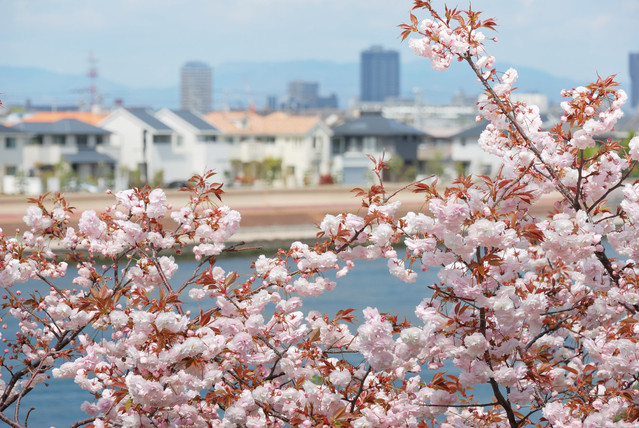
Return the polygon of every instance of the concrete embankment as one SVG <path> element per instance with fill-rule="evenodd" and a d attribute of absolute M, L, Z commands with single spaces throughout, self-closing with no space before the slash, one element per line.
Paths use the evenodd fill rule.
<path fill-rule="evenodd" d="M 240 212 L 242 216 L 242 226 L 233 240 L 259 245 L 266 242 L 302 239 L 312 239 L 317 233 L 316 225 L 321 222 L 325 214 L 353 213 L 364 214 L 365 210 L 361 208 L 361 198 L 356 197 L 350 188 L 342 186 L 321 186 L 296 189 L 253 189 L 235 188 L 227 189 L 222 198 L 222 203 Z M 0 196 L 0 226 L 7 235 L 12 235 L 17 228 L 23 230 L 25 226 L 22 220 L 28 206 L 27 196 Z M 76 208 L 75 222 L 82 211 L 92 209 L 98 212 L 113 204 L 115 200 L 114 195 L 79 193 L 71 193 L 65 196 L 70 205 Z M 409 190 L 403 190 L 392 199 L 402 201 L 401 213 L 424 210 L 423 195 L 414 193 Z M 188 202 L 190 193 L 174 190 L 167 190 L 167 199 L 176 209 Z M 538 213 L 547 212 L 555 199 L 551 196 L 542 201 L 534 210 Z M 389 195 L 400 189 L 402 185 L 387 185 L 386 190 Z"/>

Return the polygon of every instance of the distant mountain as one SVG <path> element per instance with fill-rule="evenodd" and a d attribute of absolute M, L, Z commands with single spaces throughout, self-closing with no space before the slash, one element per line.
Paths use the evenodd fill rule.
<path fill-rule="evenodd" d="M 297 79 L 318 82 L 321 97 L 334 93 L 338 96 L 341 107 L 345 107 L 359 95 L 359 66 L 357 62 L 345 63 L 307 60 L 280 62 L 245 62 L 227 63 L 214 67 L 214 108 L 245 108 L 253 102 L 259 107 L 264 105 L 268 96 L 284 97 L 288 82 Z M 22 105 L 28 100 L 34 105 L 74 106 L 89 102 L 90 79 L 84 75 L 58 73 L 35 67 L 0 66 L 0 98 L 6 105 Z M 445 73 L 433 70 L 427 60 L 416 59 L 401 64 L 401 97 L 413 98 L 417 88 L 421 92 L 423 101 L 431 103 L 446 103 L 458 92 L 473 96 L 481 92 L 480 86 L 466 66 L 455 64 Z M 119 98 L 126 105 L 179 108 L 179 85 L 157 88 L 145 88 L 125 86 L 100 77 L 96 86 L 103 98 L 103 102 L 108 108 Z M 559 93 L 562 88 L 570 88 L 587 82 L 578 82 L 529 67 L 517 67 L 520 77 L 516 85 L 524 92 L 536 92 L 546 94 L 551 102 L 559 102 Z"/>
<path fill-rule="evenodd" d="M 91 85 L 90 79 L 85 75 L 59 73 L 35 67 L 0 66 L 0 99 L 6 105 L 23 105 L 28 102 L 32 105 L 49 105 L 61 108 L 72 106 L 76 107 L 90 102 L 89 90 Z M 172 103 L 171 107 L 175 107 L 178 103 L 177 95 L 178 91 L 177 86 L 169 88 L 133 88 L 99 77 L 96 82 L 98 92 L 107 106 L 112 105 L 115 99 L 120 98 L 130 105 L 154 105 L 162 106 Z"/>
<path fill-rule="evenodd" d="M 452 94 L 456 92 L 461 92 L 468 95 L 474 95 L 482 93 L 483 89 L 470 68 L 461 64 L 453 64 L 446 72 L 434 71 L 428 61 L 415 60 L 402 65 L 402 91 L 404 95 L 408 96 L 412 88 L 421 88 L 424 101 L 434 103 L 441 103 L 449 101 Z M 519 77 L 515 85 L 520 92 L 537 93 L 545 94 L 551 103 L 556 103 L 563 99 L 559 92 L 563 89 L 569 89 L 587 82 L 577 82 L 569 78 L 559 77 L 535 68 L 517 66 L 513 66 L 517 70 Z M 511 66 L 499 64 L 500 70 L 505 71 Z"/>
<path fill-rule="evenodd" d="M 214 68 L 215 101 L 218 107 L 232 95 L 237 95 L 236 100 L 246 99 L 249 91 L 254 101 L 260 106 L 268 95 L 285 95 L 287 81 L 298 79 L 318 82 L 321 96 L 337 93 L 343 107 L 359 96 L 359 63 L 338 63 L 327 61 L 292 61 L 288 62 L 265 63 L 249 62 L 223 64 Z M 418 59 L 401 64 L 401 98 L 411 98 L 415 97 L 415 89 L 420 88 L 424 102 L 437 103 L 447 103 L 455 93 L 460 91 L 468 95 L 474 95 L 483 92 L 471 70 L 461 64 L 452 66 L 446 73 L 433 70 L 428 61 Z M 537 69 L 525 67 L 516 67 L 520 75 L 517 85 L 522 92 L 545 93 L 553 103 L 561 100 L 560 93 L 561 89 L 573 87 L 586 82 L 576 82 L 570 79 L 559 77 Z"/>
<path fill-rule="evenodd" d="M 218 109 L 235 102 L 246 105 L 253 101 L 259 106 L 263 104 L 268 96 L 284 97 L 286 93 L 288 82 L 294 80 L 303 80 L 319 83 L 319 96 L 327 96 L 333 93 L 337 95 L 342 106 L 346 106 L 350 100 L 359 94 L 359 63 L 341 63 L 326 61 L 307 60 L 306 61 L 268 62 L 243 62 L 222 64 L 214 68 L 214 101 Z"/>

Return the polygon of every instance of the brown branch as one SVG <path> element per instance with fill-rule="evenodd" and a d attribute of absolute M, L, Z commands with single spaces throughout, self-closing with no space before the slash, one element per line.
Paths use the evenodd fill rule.
<path fill-rule="evenodd" d="M 589 213 L 600 203 L 606 199 L 611 192 L 620 187 L 623 183 L 630 175 L 633 171 L 636 165 L 637 165 L 637 161 L 633 161 L 628 169 L 617 183 L 609 189 L 587 209 L 587 213 Z"/>
<path fill-rule="evenodd" d="M 580 155 L 580 159 L 579 166 L 577 169 L 578 173 L 577 185 L 575 193 L 574 201 L 572 203 L 573 206 L 579 206 L 579 196 L 580 198 L 582 180 L 584 179 L 583 173 L 584 159 L 584 154 L 583 150 L 579 150 Z"/>
<path fill-rule="evenodd" d="M 527 353 L 531 346 L 538 340 L 544 336 L 553 332 L 559 329 L 562 325 L 566 319 L 567 318 L 562 318 L 564 319 L 561 319 L 553 326 L 544 331 L 541 332 L 534 337 L 526 346 L 523 353 Z"/>
<path fill-rule="evenodd" d="M 496 94 L 494 90 L 473 62 L 472 58 L 468 52 L 463 57 L 470 66 L 471 68 L 493 100 L 498 106 L 503 114 L 512 126 L 526 143 L 526 145 L 543 165 L 555 184 L 558 191 L 569 201 L 573 201 L 573 196 L 569 190 L 562 184 L 556 172 L 548 165 L 542 159 L 541 153 L 534 145 L 520 125 L 513 116 L 511 112 L 507 109 L 502 99 Z M 573 205 L 577 211 L 582 207 Z"/>
<path fill-rule="evenodd" d="M 4 422 L 8 425 L 14 428 L 25 428 L 25 426 L 16 421 L 12 420 L 3 413 L 0 412 L 0 421 Z"/>
<path fill-rule="evenodd" d="M 70 428 L 78 428 L 95 421 L 96 417 L 91 417 L 89 418 L 88 418 L 78 421 L 72 425 L 71 426 Z"/>
<path fill-rule="evenodd" d="M 350 413 L 354 413 L 355 405 L 357 401 L 361 395 L 363 391 L 363 385 L 367 376 L 369 375 L 372 370 L 370 364 L 366 372 L 361 380 L 356 396 L 352 399 L 351 404 Z"/>
<path fill-rule="evenodd" d="M 511 428 L 518 428 L 519 424 L 516 419 L 514 411 L 510 403 L 503 395 L 500 390 L 497 382 L 493 377 L 489 377 L 489 383 L 492 389 L 497 402 L 505 410 Z M 486 313 L 484 308 L 480 308 L 480 329 L 483 336 L 487 337 Z M 492 364 L 488 350 L 485 351 L 484 358 L 485 361 L 491 370 L 493 370 Z"/>

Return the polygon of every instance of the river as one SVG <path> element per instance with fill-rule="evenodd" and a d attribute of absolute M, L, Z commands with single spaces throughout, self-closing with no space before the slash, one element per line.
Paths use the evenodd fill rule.
<path fill-rule="evenodd" d="M 332 317 L 340 309 L 353 308 L 357 317 L 361 319 L 361 310 L 369 306 L 377 307 L 379 311 L 401 315 L 400 319 L 406 316 L 409 321 L 417 321 L 414 311 L 416 305 L 426 296 L 431 294 L 427 286 L 437 281 L 436 271 L 421 273 L 417 282 L 413 284 L 405 284 L 388 273 L 385 260 L 357 262 L 351 273 L 337 281 L 337 287 L 332 291 L 318 296 L 304 299 L 303 311 L 317 310 Z M 29 426 L 38 428 L 54 426 L 58 428 L 66 427 L 87 416 L 79 409 L 83 401 L 93 401 L 90 394 L 76 386 L 72 379 L 51 379 L 50 387 L 39 385 L 23 401 L 21 408 L 22 418 L 30 407 L 35 407 L 29 418 Z M 242 257 L 221 259 L 217 264 L 226 271 L 235 271 L 242 275 L 248 275 L 252 258 Z M 196 266 L 194 261 L 180 261 L 178 270 L 171 282 L 175 284 L 183 283 Z M 204 305 L 206 300 L 186 307 L 187 309 L 198 310 L 198 304 Z M 11 337 L 13 333 L 10 323 L 9 329 L 3 331 L 3 336 Z M 34 284 L 22 284 L 15 287 L 31 288 Z"/>

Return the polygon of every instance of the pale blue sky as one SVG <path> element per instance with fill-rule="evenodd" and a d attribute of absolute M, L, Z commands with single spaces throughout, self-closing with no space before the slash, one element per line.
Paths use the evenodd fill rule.
<path fill-rule="evenodd" d="M 3 34 L 0 40 L 0 65 L 36 66 L 55 71 L 82 74 L 86 72 L 88 52 L 92 51 L 97 59 L 101 77 L 132 86 L 167 86 L 176 84 L 179 67 L 187 60 L 202 60 L 213 66 L 230 61 L 276 61 L 302 59 L 317 59 L 344 62 L 358 61 L 360 51 L 375 43 L 400 50 L 403 62 L 414 59 L 406 43 L 400 44 L 397 25 L 407 21 L 412 2 L 408 0 L 0 0 L 0 23 Z M 628 81 L 627 52 L 639 50 L 639 0 L 473 0 L 473 7 L 497 19 L 499 43 L 488 47 L 499 61 L 540 68 L 558 75 L 585 81 L 594 79 L 597 72 L 603 75 L 617 73 L 622 81 Z M 451 5 L 467 6 L 466 0 Z M 436 0 L 434 4 L 440 6 L 444 3 Z"/>

